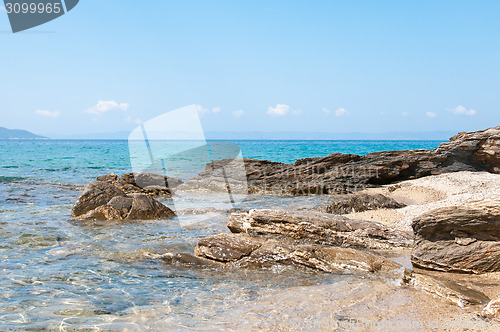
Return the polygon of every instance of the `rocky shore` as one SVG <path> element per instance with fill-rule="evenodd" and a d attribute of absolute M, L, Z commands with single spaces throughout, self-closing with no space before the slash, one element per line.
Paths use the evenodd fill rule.
<path fill-rule="evenodd" d="M 380 152 L 362 156 L 335 153 L 323 158 L 302 159 L 290 164 L 245 159 L 249 194 L 300 195 L 331 195 L 331 203 L 312 210 L 290 211 L 259 209 L 229 212 L 228 232 L 200 239 L 193 253 L 168 253 L 155 256 L 167 264 L 217 269 L 268 268 L 278 265 L 289 265 L 302 269 L 336 273 L 358 273 L 387 279 L 432 295 L 462 307 L 482 305 L 484 309 L 478 311 L 478 316 L 490 319 L 500 314 L 498 301 L 500 286 L 484 287 L 485 280 L 497 281 L 500 265 L 500 126 L 482 131 L 458 134 L 435 150 L 423 150 Z M 157 196 L 170 197 L 174 186 L 179 193 L 194 190 L 202 183 L 215 183 L 214 187 L 225 188 L 224 181 L 215 170 L 228 161 L 213 161 L 197 177 L 184 183 L 177 179 L 148 174 L 105 175 L 90 183 L 73 208 L 71 216 L 78 219 L 119 220 L 170 219 L 175 213 L 152 197 Z M 412 270 L 391 259 L 389 252 L 397 250 L 411 256 Z M 228 170 L 226 177 L 237 177 Z M 479 283 L 477 276 L 487 276 Z"/>

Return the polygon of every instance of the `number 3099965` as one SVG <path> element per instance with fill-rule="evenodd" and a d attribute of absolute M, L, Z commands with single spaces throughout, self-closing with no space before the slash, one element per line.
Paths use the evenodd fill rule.
<path fill-rule="evenodd" d="M 60 2 L 52 3 L 48 2 L 46 3 L 6 3 L 5 8 L 8 14 L 14 13 L 15 14 L 25 14 L 29 13 L 33 14 L 37 13 L 41 14 L 43 13 L 52 14 L 50 13 L 59 14 L 62 10 Z"/>

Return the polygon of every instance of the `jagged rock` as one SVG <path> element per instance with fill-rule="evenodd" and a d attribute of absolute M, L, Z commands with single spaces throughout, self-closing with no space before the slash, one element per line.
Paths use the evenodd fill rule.
<path fill-rule="evenodd" d="M 171 209 L 160 203 L 154 199 L 152 197 L 140 194 L 132 194 L 130 195 L 133 199 L 131 208 L 128 214 L 124 219 L 133 220 L 143 220 L 166 219 L 170 219 L 175 215 Z"/>
<path fill-rule="evenodd" d="M 442 271 L 448 271 L 468 273 L 476 273 L 500 271 L 500 196 L 490 199 L 471 203 L 465 206 L 441 208 L 425 214 L 413 221 L 412 225 L 415 235 L 415 245 L 412 252 L 411 260 L 415 266 Z"/>
<path fill-rule="evenodd" d="M 177 178 L 164 176 L 159 174 L 151 173 L 126 173 L 121 176 L 121 178 L 124 182 L 141 188 L 151 187 L 169 188 L 173 189 L 183 183 L 182 179 Z"/>
<path fill-rule="evenodd" d="M 279 239 L 290 239 L 298 243 L 313 243 L 341 247 L 369 248 L 378 249 L 387 249 L 395 247 L 410 247 L 413 242 L 409 234 L 390 228 L 378 223 L 359 220 L 354 220 L 339 216 L 311 211 L 303 212 L 293 212 L 273 210 L 252 210 L 248 212 L 231 214 L 228 228 L 234 233 L 244 233 L 256 237 L 271 237 Z"/>
<path fill-rule="evenodd" d="M 380 194 L 371 194 L 359 193 L 357 194 L 351 194 L 340 198 L 340 199 L 320 208 L 320 211 L 335 214 L 346 214 L 354 212 L 361 212 L 369 210 L 374 210 L 384 208 L 389 209 L 393 209 L 405 207 L 406 205 L 398 202 L 393 199 Z"/>
<path fill-rule="evenodd" d="M 174 212 L 167 207 L 150 197 L 143 194 L 131 194 L 127 196 L 123 191 L 117 188 L 110 183 L 98 180 L 90 183 L 82 194 L 77 200 L 72 210 L 71 217 L 86 220 L 140 220 L 169 219 L 174 216 Z"/>
<path fill-rule="evenodd" d="M 268 268 L 277 264 L 294 266 L 328 272 L 377 272 L 397 278 L 401 278 L 402 272 L 401 266 L 380 256 L 350 248 L 330 247 L 312 244 L 295 244 L 284 241 L 279 241 L 272 239 L 255 238 L 244 234 L 220 234 L 200 239 L 195 250 L 195 256 L 222 264 L 226 267 L 249 268 Z"/>
<path fill-rule="evenodd" d="M 171 189 L 172 189 L 182 184 L 182 180 L 177 178 L 167 177 L 162 175 L 151 173 L 128 173 L 124 174 L 120 177 L 113 173 L 105 175 L 99 176 L 97 180 L 109 183 L 118 188 L 127 194 L 134 193 L 141 193 L 146 195 L 171 197 Z"/>
<path fill-rule="evenodd" d="M 483 293 L 473 288 L 461 285 L 456 282 L 442 278 L 438 278 L 413 271 L 405 270 L 403 281 L 403 284 L 409 285 L 427 293 L 441 298 L 457 305 L 463 308 L 467 306 L 487 303 L 490 299 Z"/>
<path fill-rule="evenodd" d="M 487 305 L 481 312 L 477 313 L 478 316 L 489 319 L 500 317 L 500 299 L 496 299 L 491 301 L 487 304 Z"/>
<path fill-rule="evenodd" d="M 292 164 L 287 164 L 262 160 L 244 159 L 249 193 L 292 195 L 327 194 L 340 194 L 351 193 L 369 187 L 374 187 L 400 181 L 451 172 L 462 171 L 487 171 L 500 174 L 500 126 L 486 130 L 469 133 L 461 133 L 455 136 L 435 150 L 414 150 L 381 152 L 373 153 L 363 156 L 348 154 L 335 153 L 325 157 L 300 159 Z M 224 185 L 217 171 L 229 161 L 217 160 L 208 164 L 203 172 L 199 176 L 183 184 L 184 188 L 196 187 L 200 183 L 220 183 L 220 188 Z"/>
<path fill-rule="evenodd" d="M 114 197 L 119 196 L 126 197 L 125 192 L 106 182 L 98 180 L 98 181 L 91 181 L 84 191 L 75 203 L 72 209 L 71 216 L 76 217 L 83 215 L 103 205 L 105 205 Z"/>

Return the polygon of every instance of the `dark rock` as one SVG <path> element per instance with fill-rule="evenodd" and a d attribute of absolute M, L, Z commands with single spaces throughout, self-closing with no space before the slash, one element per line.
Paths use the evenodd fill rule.
<path fill-rule="evenodd" d="M 112 198 L 117 196 L 126 197 L 126 195 L 123 191 L 108 183 L 103 181 L 93 181 L 89 183 L 89 184 L 81 195 L 77 200 L 74 205 L 72 209 L 71 216 L 76 217 L 83 215 L 99 207 L 107 204 Z"/>
<path fill-rule="evenodd" d="M 487 303 L 490 299 L 483 293 L 476 289 L 462 285 L 454 281 L 446 279 L 442 277 L 437 278 L 433 276 L 407 270 L 406 269 L 403 281 L 404 284 L 412 286 L 431 295 L 439 297 L 463 308 L 467 306 Z"/>
<path fill-rule="evenodd" d="M 130 195 L 133 199 L 132 204 L 130 211 L 125 219 L 130 220 L 146 220 L 165 219 L 169 219 L 175 216 L 174 212 L 170 209 L 149 196 L 144 195 L 140 194 L 132 194 Z"/>
<path fill-rule="evenodd" d="M 94 181 L 89 184 L 85 190 L 75 203 L 71 216 L 78 219 L 89 220 L 140 220 L 169 219 L 174 216 L 174 212 L 170 209 L 152 198 L 152 197 L 141 194 L 131 194 L 128 196 L 121 190 L 107 182 L 101 181 Z M 109 175 L 105 177 L 101 177 L 101 179 L 113 179 Z"/>
<path fill-rule="evenodd" d="M 234 213 L 230 215 L 230 222 L 227 227 L 234 233 L 245 233 L 254 237 L 270 237 L 278 239 L 287 239 L 292 240 L 296 243 L 311 243 L 342 247 L 385 249 L 396 247 L 410 247 L 413 242 L 410 234 L 390 228 L 378 223 L 359 220 L 354 220 L 339 216 L 316 212 L 293 212 L 274 210 L 253 210 L 243 213 Z"/>
<path fill-rule="evenodd" d="M 412 225 L 415 235 L 415 245 L 412 252 L 411 260 L 415 266 L 442 271 L 447 271 L 469 273 L 476 273 L 500 271 L 500 197 L 463 206 L 443 208 L 438 209 L 425 214 L 413 221 Z"/>
<path fill-rule="evenodd" d="M 423 150 L 389 151 L 373 153 L 363 156 L 336 153 L 320 158 L 309 158 L 297 160 L 294 164 L 286 164 L 261 160 L 244 159 L 249 193 L 275 194 L 286 195 L 339 194 L 351 193 L 369 187 L 374 187 L 400 181 L 451 172 L 462 171 L 486 171 L 500 174 L 500 126 L 483 131 L 458 134 L 435 150 Z M 224 184 L 218 172 L 223 165 L 227 164 L 228 160 L 217 160 L 208 164 L 203 172 L 197 177 L 185 183 L 182 188 L 196 188 L 200 182 L 207 185 L 217 182 L 222 189 Z"/>
<path fill-rule="evenodd" d="M 152 186 L 164 188 L 169 188 L 173 189 L 183 183 L 182 179 L 177 178 L 169 177 L 158 174 L 152 173 L 126 173 L 121 176 L 121 179 L 126 183 L 136 186 L 140 188 L 144 188 Z"/>
<path fill-rule="evenodd" d="M 249 268 L 268 268 L 278 264 L 283 265 L 292 265 L 297 267 L 329 272 L 377 272 L 399 278 L 403 275 L 401 266 L 380 256 L 350 248 L 329 247 L 311 244 L 302 244 L 298 245 L 282 241 L 278 241 L 271 239 L 254 238 L 243 234 L 220 234 L 201 239 L 195 249 L 195 256 L 223 263 L 226 267 Z"/>
<path fill-rule="evenodd" d="M 369 194 L 360 193 L 356 194 L 352 194 L 345 196 L 334 202 L 326 206 L 321 207 L 319 211 L 335 214 L 347 214 L 353 212 L 361 212 L 369 210 L 374 210 L 384 208 L 389 209 L 393 209 L 405 207 L 406 205 L 398 202 L 393 199 L 380 194 Z"/>

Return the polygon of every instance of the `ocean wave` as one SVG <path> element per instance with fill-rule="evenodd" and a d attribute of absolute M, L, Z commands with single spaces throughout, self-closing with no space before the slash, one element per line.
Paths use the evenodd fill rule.
<path fill-rule="evenodd" d="M 24 177 L 12 176 L 0 176 L 0 183 L 9 183 L 20 182 L 25 180 L 28 179 Z"/>

